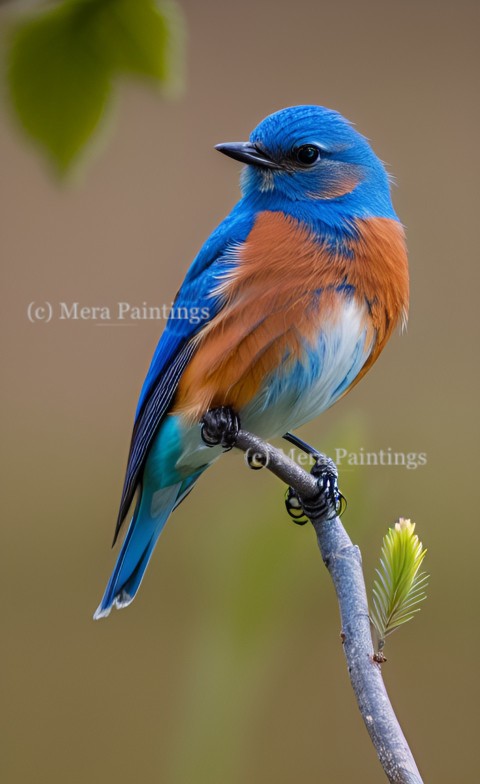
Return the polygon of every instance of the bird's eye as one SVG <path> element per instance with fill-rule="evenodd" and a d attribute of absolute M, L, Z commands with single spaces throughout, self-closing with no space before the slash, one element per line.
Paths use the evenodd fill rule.
<path fill-rule="evenodd" d="M 313 165 L 317 161 L 320 156 L 320 151 L 317 146 L 311 145 L 302 145 L 294 150 L 294 156 L 296 161 L 301 164 L 307 166 Z"/>

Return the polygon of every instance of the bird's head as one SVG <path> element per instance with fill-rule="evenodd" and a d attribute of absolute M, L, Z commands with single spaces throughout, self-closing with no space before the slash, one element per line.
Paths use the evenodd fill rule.
<path fill-rule="evenodd" d="M 275 195 L 284 200 L 301 201 L 308 199 L 332 201 L 344 199 L 358 190 L 362 185 L 390 203 L 388 179 L 383 165 L 374 153 L 366 139 L 354 129 L 350 123 L 337 112 L 320 106 L 305 105 L 286 108 L 267 117 L 253 131 L 248 142 L 239 142 L 220 144 L 215 148 L 233 158 L 247 164 L 242 175 L 242 188 L 245 195 L 268 194 Z"/>

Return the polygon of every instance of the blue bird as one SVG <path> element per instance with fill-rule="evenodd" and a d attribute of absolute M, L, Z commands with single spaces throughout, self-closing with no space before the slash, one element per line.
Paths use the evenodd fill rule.
<path fill-rule="evenodd" d="M 223 406 L 236 414 L 244 428 L 267 440 L 299 427 L 335 403 L 365 374 L 378 357 L 398 321 L 407 319 L 409 284 L 404 232 L 391 203 L 389 182 L 385 169 L 367 142 L 341 114 L 318 105 L 289 107 L 265 118 L 252 133 L 248 142 L 219 144 L 217 150 L 245 164 L 241 177 L 242 198 L 204 244 L 188 271 L 154 355 L 139 398 L 114 542 L 136 496 L 135 509 L 116 564 L 94 618 L 100 618 L 131 603 L 137 592 L 159 536 L 169 516 L 193 488 L 200 476 L 224 451 L 221 446 L 209 447 L 202 438 L 201 423 L 206 412 Z"/>

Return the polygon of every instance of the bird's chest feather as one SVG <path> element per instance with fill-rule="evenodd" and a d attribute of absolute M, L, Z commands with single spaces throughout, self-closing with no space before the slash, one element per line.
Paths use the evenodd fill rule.
<path fill-rule="evenodd" d="M 316 332 L 301 342 L 301 350 L 288 356 L 265 380 L 257 393 L 241 412 L 241 417 L 244 427 L 266 438 L 282 435 L 288 430 L 297 428 L 319 415 L 343 395 L 361 371 L 371 354 L 374 346 L 375 336 L 369 324 L 368 309 L 360 305 L 353 299 L 339 295 L 339 300 L 332 320 L 327 316 L 318 320 Z"/>
<path fill-rule="evenodd" d="M 199 335 L 197 350 L 180 382 L 174 409 L 192 421 L 199 419 L 209 407 L 228 404 L 238 411 L 257 412 L 271 410 L 277 405 L 295 412 L 294 420 L 306 421 L 335 401 L 375 360 L 408 304 L 408 277 L 403 232 L 397 221 L 385 219 L 357 221 L 354 233 L 336 247 L 318 240 L 304 225 L 281 213 L 266 212 L 259 215 L 247 240 L 228 261 L 224 275 L 220 276 L 216 293 L 224 299 L 223 308 Z"/>

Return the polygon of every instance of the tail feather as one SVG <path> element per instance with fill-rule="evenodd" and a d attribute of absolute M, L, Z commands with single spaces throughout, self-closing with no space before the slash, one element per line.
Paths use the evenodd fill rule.
<path fill-rule="evenodd" d="M 103 598 L 94 615 L 96 620 L 109 615 L 113 606 L 121 608 L 126 606 L 132 602 L 137 592 L 157 541 L 173 508 L 177 505 L 182 495 L 182 482 L 156 492 L 154 507 L 155 513 L 152 517 L 152 493 L 143 487 L 141 496 L 134 513 L 119 555 L 114 570 L 106 588 Z"/>

